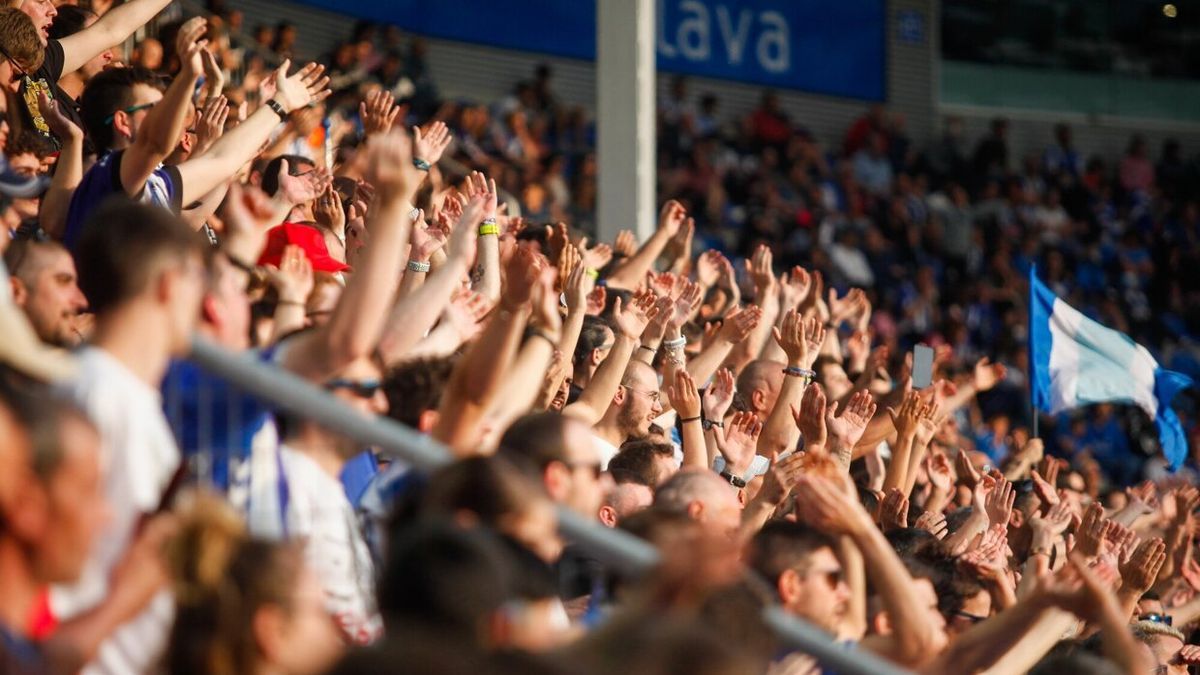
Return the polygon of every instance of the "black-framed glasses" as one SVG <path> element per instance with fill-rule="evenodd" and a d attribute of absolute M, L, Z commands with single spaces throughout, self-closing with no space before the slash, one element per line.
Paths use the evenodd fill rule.
<path fill-rule="evenodd" d="M 28 72 L 4 49 L 0 46 L 0 53 L 13 67 L 19 74 L 21 76 L 27 79 L 31 79 Z"/>
<path fill-rule="evenodd" d="M 1162 624 L 1171 627 L 1173 623 L 1173 619 L 1170 615 L 1161 613 L 1150 613 L 1137 616 L 1139 621 L 1147 621 Z"/>
<path fill-rule="evenodd" d="M 158 103 L 156 102 L 131 106 L 121 109 L 106 117 L 104 121 L 104 125 L 111 124 L 115 119 L 115 115 L 119 112 L 123 112 L 130 115 L 142 110 L 153 108 Z"/>
<path fill-rule="evenodd" d="M 345 390 L 360 398 L 368 399 L 374 397 L 380 390 L 382 386 L 381 381 L 377 379 L 357 380 L 343 379 L 339 378 L 330 381 L 325 384 L 325 388 L 329 390 Z"/>

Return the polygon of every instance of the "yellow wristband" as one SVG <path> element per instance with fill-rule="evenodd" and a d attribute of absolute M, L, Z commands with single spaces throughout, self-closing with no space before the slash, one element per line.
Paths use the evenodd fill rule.
<path fill-rule="evenodd" d="M 494 235 L 498 235 L 500 231 L 498 224 L 484 224 L 479 227 L 478 234 L 479 236 Z"/>
<path fill-rule="evenodd" d="M 599 271 L 591 268 L 586 268 L 585 271 L 586 274 L 593 279 L 598 279 L 600 275 L 599 276 Z"/>

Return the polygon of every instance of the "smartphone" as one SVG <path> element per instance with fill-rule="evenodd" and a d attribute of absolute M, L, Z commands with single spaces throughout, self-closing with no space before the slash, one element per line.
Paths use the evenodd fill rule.
<path fill-rule="evenodd" d="M 913 366 L 912 377 L 914 389 L 922 389 L 932 385 L 933 364 L 934 350 L 929 346 L 922 344 L 917 344 L 913 350 Z"/>

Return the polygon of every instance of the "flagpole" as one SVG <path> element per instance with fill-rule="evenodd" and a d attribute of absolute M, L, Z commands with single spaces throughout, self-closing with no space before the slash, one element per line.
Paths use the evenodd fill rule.
<path fill-rule="evenodd" d="M 1028 282 L 1027 327 L 1026 325 L 1027 349 L 1026 357 L 1027 369 L 1026 378 L 1030 400 L 1032 423 L 1032 436 L 1039 439 L 1039 415 L 1034 390 L 1035 383 L 1034 370 L 1033 343 L 1032 312 L 1033 306 L 1033 285 L 1036 278 L 1036 263 L 1031 263 Z"/>

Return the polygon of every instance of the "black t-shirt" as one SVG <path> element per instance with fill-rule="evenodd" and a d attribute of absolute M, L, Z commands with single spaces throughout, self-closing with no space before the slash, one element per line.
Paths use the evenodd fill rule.
<path fill-rule="evenodd" d="M 38 102 L 38 93 L 43 92 L 52 100 L 59 100 L 59 106 L 64 115 L 83 130 L 84 128 L 78 105 L 74 99 L 56 84 L 62 76 L 65 58 L 63 49 L 59 40 L 50 40 L 45 50 L 45 57 L 42 65 L 29 77 L 23 78 L 19 90 L 19 97 L 24 104 L 23 113 L 26 128 L 35 130 L 50 142 L 56 150 L 61 148 L 61 141 L 52 134 L 41 114 Z"/>

